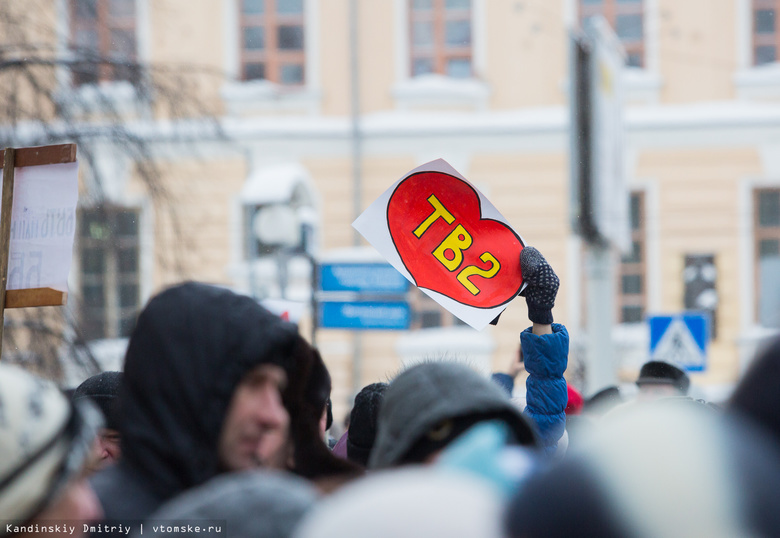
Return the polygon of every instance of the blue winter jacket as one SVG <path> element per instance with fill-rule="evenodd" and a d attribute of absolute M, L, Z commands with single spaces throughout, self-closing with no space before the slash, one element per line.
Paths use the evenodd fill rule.
<path fill-rule="evenodd" d="M 563 375 L 567 367 L 569 344 L 569 335 L 564 325 L 552 323 L 553 334 L 535 335 L 530 327 L 523 331 L 520 336 L 525 368 L 529 375 L 526 381 L 526 407 L 523 413 L 535 422 L 546 453 L 551 454 L 556 451 L 558 441 L 565 431 L 565 415 L 564 410 L 567 404 L 567 385 Z"/>

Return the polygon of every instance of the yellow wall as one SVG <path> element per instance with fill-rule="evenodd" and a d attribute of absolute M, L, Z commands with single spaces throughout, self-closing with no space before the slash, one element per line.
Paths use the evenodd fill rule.
<path fill-rule="evenodd" d="M 226 269 L 231 259 L 231 243 L 229 239 L 236 231 L 231 226 L 236 199 L 247 174 L 243 160 L 210 160 L 163 163 L 167 199 L 165 204 L 154 208 L 154 246 L 155 266 L 153 286 L 156 290 L 181 280 L 191 278 L 221 284 L 231 284 Z M 146 191 L 136 181 L 134 190 Z"/>
<path fill-rule="evenodd" d="M 322 89 L 322 112 L 326 115 L 348 115 L 350 111 L 350 60 L 349 0 L 329 0 L 325 6 L 321 4 L 320 11 L 322 18 L 318 30 L 321 37 L 321 44 L 319 57 Z"/>
<path fill-rule="evenodd" d="M 717 312 L 718 330 L 717 339 L 712 343 L 709 355 L 710 363 L 706 372 L 696 377 L 697 381 L 709 383 L 734 381 L 738 374 L 736 346 L 741 328 L 739 286 L 739 222 L 741 209 L 738 204 L 740 181 L 746 177 L 754 177 L 760 173 L 761 167 L 760 157 L 755 149 L 718 148 L 702 150 L 644 151 L 638 161 L 636 175 L 655 183 L 659 192 L 658 214 L 648 213 L 647 226 L 657 226 L 661 248 L 658 254 L 663 263 L 661 267 L 661 306 L 667 313 L 683 310 L 684 287 L 683 274 L 685 256 L 691 254 L 714 254 L 716 263 L 719 304 Z M 649 249 L 658 247 L 650 244 Z"/>
<path fill-rule="evenodd" d="M 565 97 L 563 86 L 567 68 L 566 33 L 563 22 L 563 2 L 551 2 L 544 0 L 532 0 L 521 2 L 510 0 L 485 0 L 486 35 L 487 63 L 483 77 L 488 83 L 492 92 L 491 106 L 498 109 L 524 107 L 559 105 L 563 104 Z"/>
<path fill-rule="evenodd" d="M 556 303 L 554 314 L 557 321 L 567 324 L 566 315 L 568 307 L 566 296 L 572 277 L 567 274 L 568 188 L 567 160 L 565 155 L 558 153 L 537 153 L 533 154 L 490 154 L 474 155 L 469 170 L 463 173 L 469 180 L 485 189 L 488 198 L 529 245 L 537 247 L 543 253 L 562 280 Z M 498 325 L 488 329 L 496 342 L 496 349 L 493 355 L 493 366 L 498 370 L 503 370 L 517 351 L 519 333 L 529 325 L 524 298 L 514 299 L 502 315 Z"/>
<path fill-rule="evenodd" d="M 150 3 L 150 63 L 157 67 L 156 80 L 171 92 L 174 104 L 185 109 L 196 95 L 198 103 L 189 107 L 186 115 L 218 114 L 223 112 L 219 93 L 227 68 L 224 64 L 226 37 L 223 32 L 224 7 L 222 2 L 197 2 L 197 9 L 193 9 L 193 3 L 187 0 L 156 0 Z M 164 117 L 170 115 L 171 109 L 158 101 L 158 113 Z M 236 30 L 236 40 L 240 31 Z"/>
<path fill-rule="evenodd" d="M 394 83 L 396 57 L 395 52 L 396 40 L 405 38 L 394 28 L 394 7 L 391 1 L 382 2 L 358 2 L 359 8 L 359 19 L 361 23 L 359 34 L 359 54 L 358 59 L 361 76 L 361 108 L 363 112 L 368 113 L 392 108 L 391 90 Z"/>
<path fill-rule="evenodd" d="M 661 98 L 663 102 L 687 102 L 732 99 L 735 94 L 732 80 L 737 67 L 736 2 L 732 0 L 658 0 L 659 22 L 659 61 L 663 82 Z"/>

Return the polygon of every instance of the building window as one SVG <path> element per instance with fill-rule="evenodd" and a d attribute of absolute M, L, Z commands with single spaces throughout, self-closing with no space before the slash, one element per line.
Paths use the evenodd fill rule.
<path fill-rule="evenodd" d="M 241 75 L 242 80 L 266 80 L 283 85 L 301 85 L 305 83 L 304 20 L 304 0 L 239 0 L 240 27 Z"/>
<path fill-rule="evenodd" d="M 627 65 L 635 67 L 644 67 L 644 25 L 643 0 L 579 0 L 579 12 L 580 22 L 584 25 L 587 19 L 601 14 L 613 28 L 624 46 L 627 56 Z"/>
<path fill-rule="evenodd" d="M 780 36 L 777 27 L 776 15 L 780 9 L 780 0 L 752 0 L 752 39 L 753 61 L 753 65 L 760 65 L 770 63 L 777 61 L 777 53 Z"/>
<path fill-rule="evenodd" d="M 411 55 L 410 59 L 411 77 L 434 73 L 456 78 L 468 78 L 473 76 L 472 57 L 472 20 L 471 0 L 410 0 L 409 38 Z"/>
<path fill-rule="evenodd" d="M 77 85 L 116 80 L 132 80 L 137 77 L 134 66 L 137 56 L 136 27 L 136 0 L 70 0 L 71 43 L 76 55 L 76 63 L 72 66 L 73 82 Z"/>
<path fill-rule="evenodd" d="M 757 319 L 760 325 L 767 327 L 780 327 L 780 189 L 760 189 L 755 192 L 754 224 L 756 283 L 756 292 Z"/>
<path fill-rule="evenodd" d="M 124 208 L 100 208 L 81 209 L 79 217 L 78 253 L 80 269 L 81 325 L 84 337 L 88 340 L 125 337 L 132 331 L 140 305 L 139 246 L 139 214 L 137 210 Z"/>
<path fill-rule="evenodd" d="M 717 269 L 714 255 L 710 254 L 685 255 L 685 267 L 683 276 L 684 286 L 684 306 L 686 310 L 700 311 L 708 314 L 710 322 L 709 332 L 713 339 L 717 337 L 717 308 L 718 304 L 717 283 Z"/>
<path fill-rule="evenodd" d="M 622 256 L 619 271 L 617 302 L 618 308 L 618 318 L 621 323 L 638 323 L 644 320 L 647 302 L 646 283 L 645 197 L 644 193 L 634 192 L 630 196 L 631 252 Z"/>

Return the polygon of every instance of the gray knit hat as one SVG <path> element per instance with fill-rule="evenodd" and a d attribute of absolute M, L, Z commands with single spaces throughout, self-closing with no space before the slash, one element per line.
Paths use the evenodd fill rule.
<path fill-rule="evenodd" d="M 223 474 L 170 500 L 149 518 L 147 527 L 152 530 L 151 536 L 155 537 L 154 527 L 191 524 L 196 521 L 205 527 L 212 526 L 212 530 L 191 535 L 201 537 L 205 536 L 239 538 L 288 538 L 303 516 L 315 503 L 320 495 L 310 482 L 290 473 L 262 470 Z M 191 536 L 186 531 L 177 535 L 184 538 Z M 158 536 L 167 536 L 166 532 Z"/>
<path fill-rule="evenodd" d="M 469 427 L 483 420 L 497 419 L 507 424 L 517 444 L 536 447 L 539 443 L 535 428 L 497 385 L 467 366 L 447 361 L 420 363 L 399 374 L 390 384 L 384 395 L 379 412 L 376 437 L 367 466 L 374 469 L 390 467 L 403 463 L 420 462 L 422 456 L 442 448 Z"/>
<path fill-rule="evenodd" d="M 17 367 L 0 364 L 0 513 L 5 520 L 21 523 L 28 521 L 42 511 L 70 480 L 81 471 L 88 457 L 97 429 L 102 423 L 99 412 L 91 402 L 70 403 L 63 393 L 52 383 L 32 375 Z M 0 536 L 5 535 L 5 527 L 0 525 Z"/>

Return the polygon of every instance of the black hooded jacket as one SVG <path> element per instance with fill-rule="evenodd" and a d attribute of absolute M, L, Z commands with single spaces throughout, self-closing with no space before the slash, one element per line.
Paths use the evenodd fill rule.
<path fill-rule="evenodd" d="M 290 358 L 294 347 L 302 340 L 295 325 L 283 321 L 249 298 L 218 287 L 190 282 L 170 288 L 153 298 L 140 315 L 130 340 L 125 360 L 124 377 L 118 404 L 119 429 L 122 436 L 122 457 L 118 464 L 93 477 L 93 485 L 103 506 L 106 520 L 129 523 L 142 521 L 166 500 L 185 490 L 203 483 L 219 473 L 218 442 L 223 422 L 236 386 L 248 371 L 260 364 L 275 364 L 285 369 L 290 377 L 293 362 Z"/>

